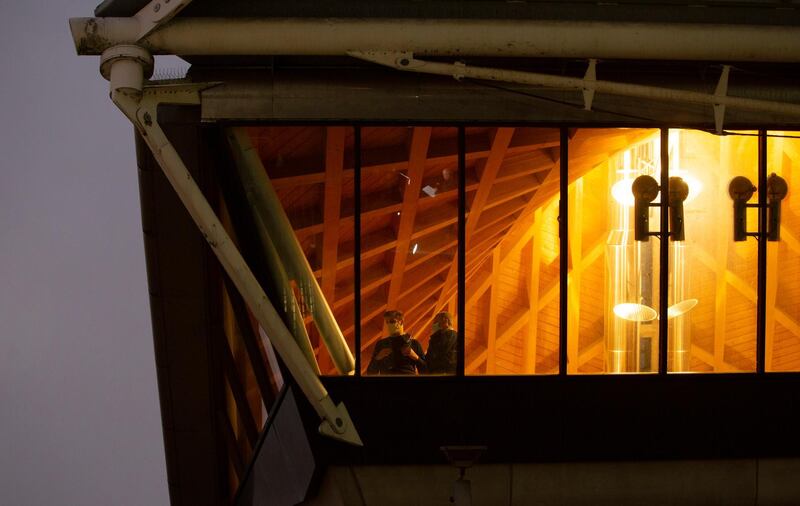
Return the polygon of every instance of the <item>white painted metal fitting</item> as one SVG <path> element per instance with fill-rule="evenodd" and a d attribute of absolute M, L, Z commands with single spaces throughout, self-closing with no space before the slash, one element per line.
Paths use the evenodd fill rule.
<path fill-rule="evenodd" d="M 109 81 L 112 93 L 117 92 L 134 97 L 141 97 L 144 81 L 152 75 L 154 66 L 154 59 L 148 51 L 136 45 L 118 45 L 104 51 L 101 56 L 100 71 L 103 77 Z"/>

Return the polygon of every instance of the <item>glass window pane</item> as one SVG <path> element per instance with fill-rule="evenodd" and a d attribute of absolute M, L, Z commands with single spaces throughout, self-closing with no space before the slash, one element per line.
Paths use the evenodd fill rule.
<path fill-rule="evenodd" d="M 735 176 L 746 176 L 755 186 L 757 182 L 757 138 L 753 132 L 721 136 L 693 130 L 670 130 L 670 177 L 682 177 L 688 186 L 688 196 L 684 202 L 685 242 L 670 242 L 669 347 L 670 353 L 668 367 L 671 372 L 732 372 L 755 371 L 756 336 L 757 242 L 753 237 L 741 242 L 733 242 L 733 202 L 729 194 L 729 184 Z M 747 209 L 747 230 L 755 232 L 758 227 L 757 209 Z M 757 194 L 749 202 L 757 204 Z"/>
<path fill-rule="evenodd" d="M 796 190 L 800 184 L 800 132 L 776 132 L 769 132 L 767 158 L 769 175 L 774 174 L 782 178 L 788 186 L 788 193 L 780 202 L 780 241 L 767 243 L 766 341 L 765 366 L 766 371 L 800 371 L 800 198 Z"/>
<path fill-rule="evenodd" d="M 568 204 L 569 232 L 568 315 L 568 374 L 656 372 L 658 368 L 658 319 L 659 241 L 652 236 L 646 241 L 635 241 L 633 182 L 639 177 L 650 176 L 658 180 L 660 172 L 660 139 L 658 131 L 625 129 L 581 129 L 574 132 L 569 145 L 569 187 Z M 658 232 L 658 210 L 653 208 L 649 212 L 650 232 Z"/>
<path fill-rule="evenodd" d="M 361 290 L 362 374 L 454 374 L 457 349 L 456 330 L 458 179 L 458 145 L 456 128 L 411 127 L 363 127 L 361 137 L 361 204 Z M 436 315 L 446 311 L 450 317 Z"/>
<path fill-rule="evenodd" d="M 466 132 L 467 180 L 466 253 L 466 345 L 465 374 L 550 374 L 558 372 L 559 326 L 559 248 L 558 233 L 559 155 L 559 130 L 536 128 L 468 128 Z"/>
<path fill-rule="evenodd" d="M 328 340 L 338 340 L 337 333 L 343 334 L 351 354 L 354 340 L 353 263 L 354 226 L 353 221 L 353 129 L 349 127 L 300 126 L 296 127 L 262 126 L 247 129 L 251 143 L 255 149 L 294 234 L 293 238 L 287 238 L 281 230 L 266 229 L 269 241 L 277 246 L 276 254 L 264 253 L 272 286 L 264 287 L 268 290 L 277 290 L 284 306 L 275 308 L 289 315 L 284 319 L 301 341 L 308 339 L 322 374 L 338 374 L 325 343 L 322 333 L 330 334 Z M 285 260 L 292 255 L 280 255 L 280 242 L 285 240 L 298 241 L 307 261 L 292 265 Z M 257 220 L 256 228 L 263 227 L 266 220 Z M 311 275 L 301 275 L 310 268 Z M 281 274 L 274 269 L 284 269 Z"/>

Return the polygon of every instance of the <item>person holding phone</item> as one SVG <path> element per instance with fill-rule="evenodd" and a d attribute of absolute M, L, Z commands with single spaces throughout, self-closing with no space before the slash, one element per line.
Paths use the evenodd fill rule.
<path fill-rule="evenodd" d="M 425 354 L 420 343 L 404 331 L 403 320 L 403 313 L 398 310 L 389 310 L 384 313 L 384 331 L 388 337 L 381 338 L 375 345 L 371 359 L 367 369 L 367 374 L 392 375 L 414 375 L 426 372 Z"/>

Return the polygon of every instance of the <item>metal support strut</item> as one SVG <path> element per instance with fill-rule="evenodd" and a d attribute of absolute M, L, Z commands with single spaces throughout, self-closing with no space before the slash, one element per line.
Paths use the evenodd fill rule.
<path fill-rule="evenodd" d="M 142 136 L 187 210 L 206 239 L 225 270 L 267 334 L 295 380 L 318 414 L 323 420 L 319 428 L 320 433 L 335 439 L 361 446 L 362 442 L 343 403 L 335 405 L 296 342 L 273 306 L 176 151 L 157 122 L 157 108 L 160 103 L 183 104 L 200 104 L 199 92 L 208 85 L 198 84 L 143 87 L 143 78 L 152 72 L 152 56 L 145 50 L 135 45 L 123 45 L 106 50 L 101 57 L 101 72 L 110 82 L 112 100 L 132 122 Z"/>

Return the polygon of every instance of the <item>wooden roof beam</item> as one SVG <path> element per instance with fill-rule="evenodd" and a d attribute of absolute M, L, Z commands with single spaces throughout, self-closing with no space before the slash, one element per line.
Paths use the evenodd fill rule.
<path fill-rule="evenodd" d="M 328 300 L 332 300 L 335 294 L 336 275 L 338 260 L 340 210 L 342 189 L 342 178 L 344 155 L 345 127 L 326 127 L 325 183 L 324 192 L 323 211 L 322 280 L 321 287 L 323 293 Z"/>
<path fill-rule="evenodd" d="M 425 163 L 427 159 L 432 129 L 431 127 L 417 127 L 412 130 L 411 139 L 411 145 L 408 156 L 408 183 L 403 194 L 403 205 L 400 211 L 400 222 L 397 227 L 397 245 L 394 251 L 394 256 L 392 268 L 392 278 L 389 284 L 389 292 L 387 298 L 387 308 L 394 308 L 400 295 L 400 288 L 403 283 L 403 275 L 405 271 L 411 239 L 411 234 L 414 230 L 414 221 L 417 215 L 417 204 L 422 187 L 422 177 L 425 171 Z"/>
<path fill-rule="evenodd" d="M 324 183 L 324 173 L 319 168 L 319 162 L 317 158 L 284 159 L 279 172 L 275 170 L 271 171 L 271 182 L 276 190 L 289 188 L 299 185 L 319 184 Z M 375 149 L 363 150 L 361 155 L 362 167 L 362 177 L 384 171 L 400 171 L 408 169 L 408 149 L 403 146 L 392 146 Z M 449 163 L 456 164 L 458 154 L 457 143 L 452 139 L 432 139 L 429 149 L 428 164 L 442 164 Z M 484 133 L 477 133 L 472 135 L 467 135 L 467 150 L 465 154 L 468 161 L 486 158 L 489 154 L 489 142 Z M 346 179 L 353 179 L 353 169 L 345 169 L 342 176 Z M 353 167 L 352 154 L 348 153 L 344 161 L 347 167 Z"/>
<path fill-rule="evenodd" d="M 496 175 L 502 163 L 514 132 L 514 128 L 497 128 L 492 143 L 492 147 L 480 174 L 480 183 L 478 187 L 467 217 L 465 234 L 468 239 L 477 224 L 480 215 L 494 185 Z M 451 286 L 457 271 L 457 266 L 455 262 L 448 273 L 445 287 Z M 448 298 L 446 294 L 447 290 L 443 289 L 435 307 L 442 307 Z"/>
<path fill-rule="evenodd" d="M 279 171 L 273 169 L 270 174 L 273 187 L 277 190 L 302 185 L 325 183 L 324 173 L 320 171 L 317 156 L 284 160 Z M 376 172 L 406 170 L 408 166 L 407 150 L 402 145 L 362 151 L 362 176 Z M 559 130 L 550 128 L 526 128 L 518 130 L 508 148 L 509 153 L 517 154 L 557 146 L 559 142 Z M 433 139 L 429 149 L 428 164 L 457 163 L 458 150 L 455 141 L 451 139 Z M 474 132 L 474 129 L 466 128 L 466 157 L 467 161 L 484 159 L 490 155 L 490 141 L 484 132 Z M 345 166 L 353 167 L 352 154 L 347 153 L 344 161 Z M 342 176 L 346 179 L 353 177 L 353 169 L 345 169 Z M 345 129 L 350 127 L 337 127 Z"/>

